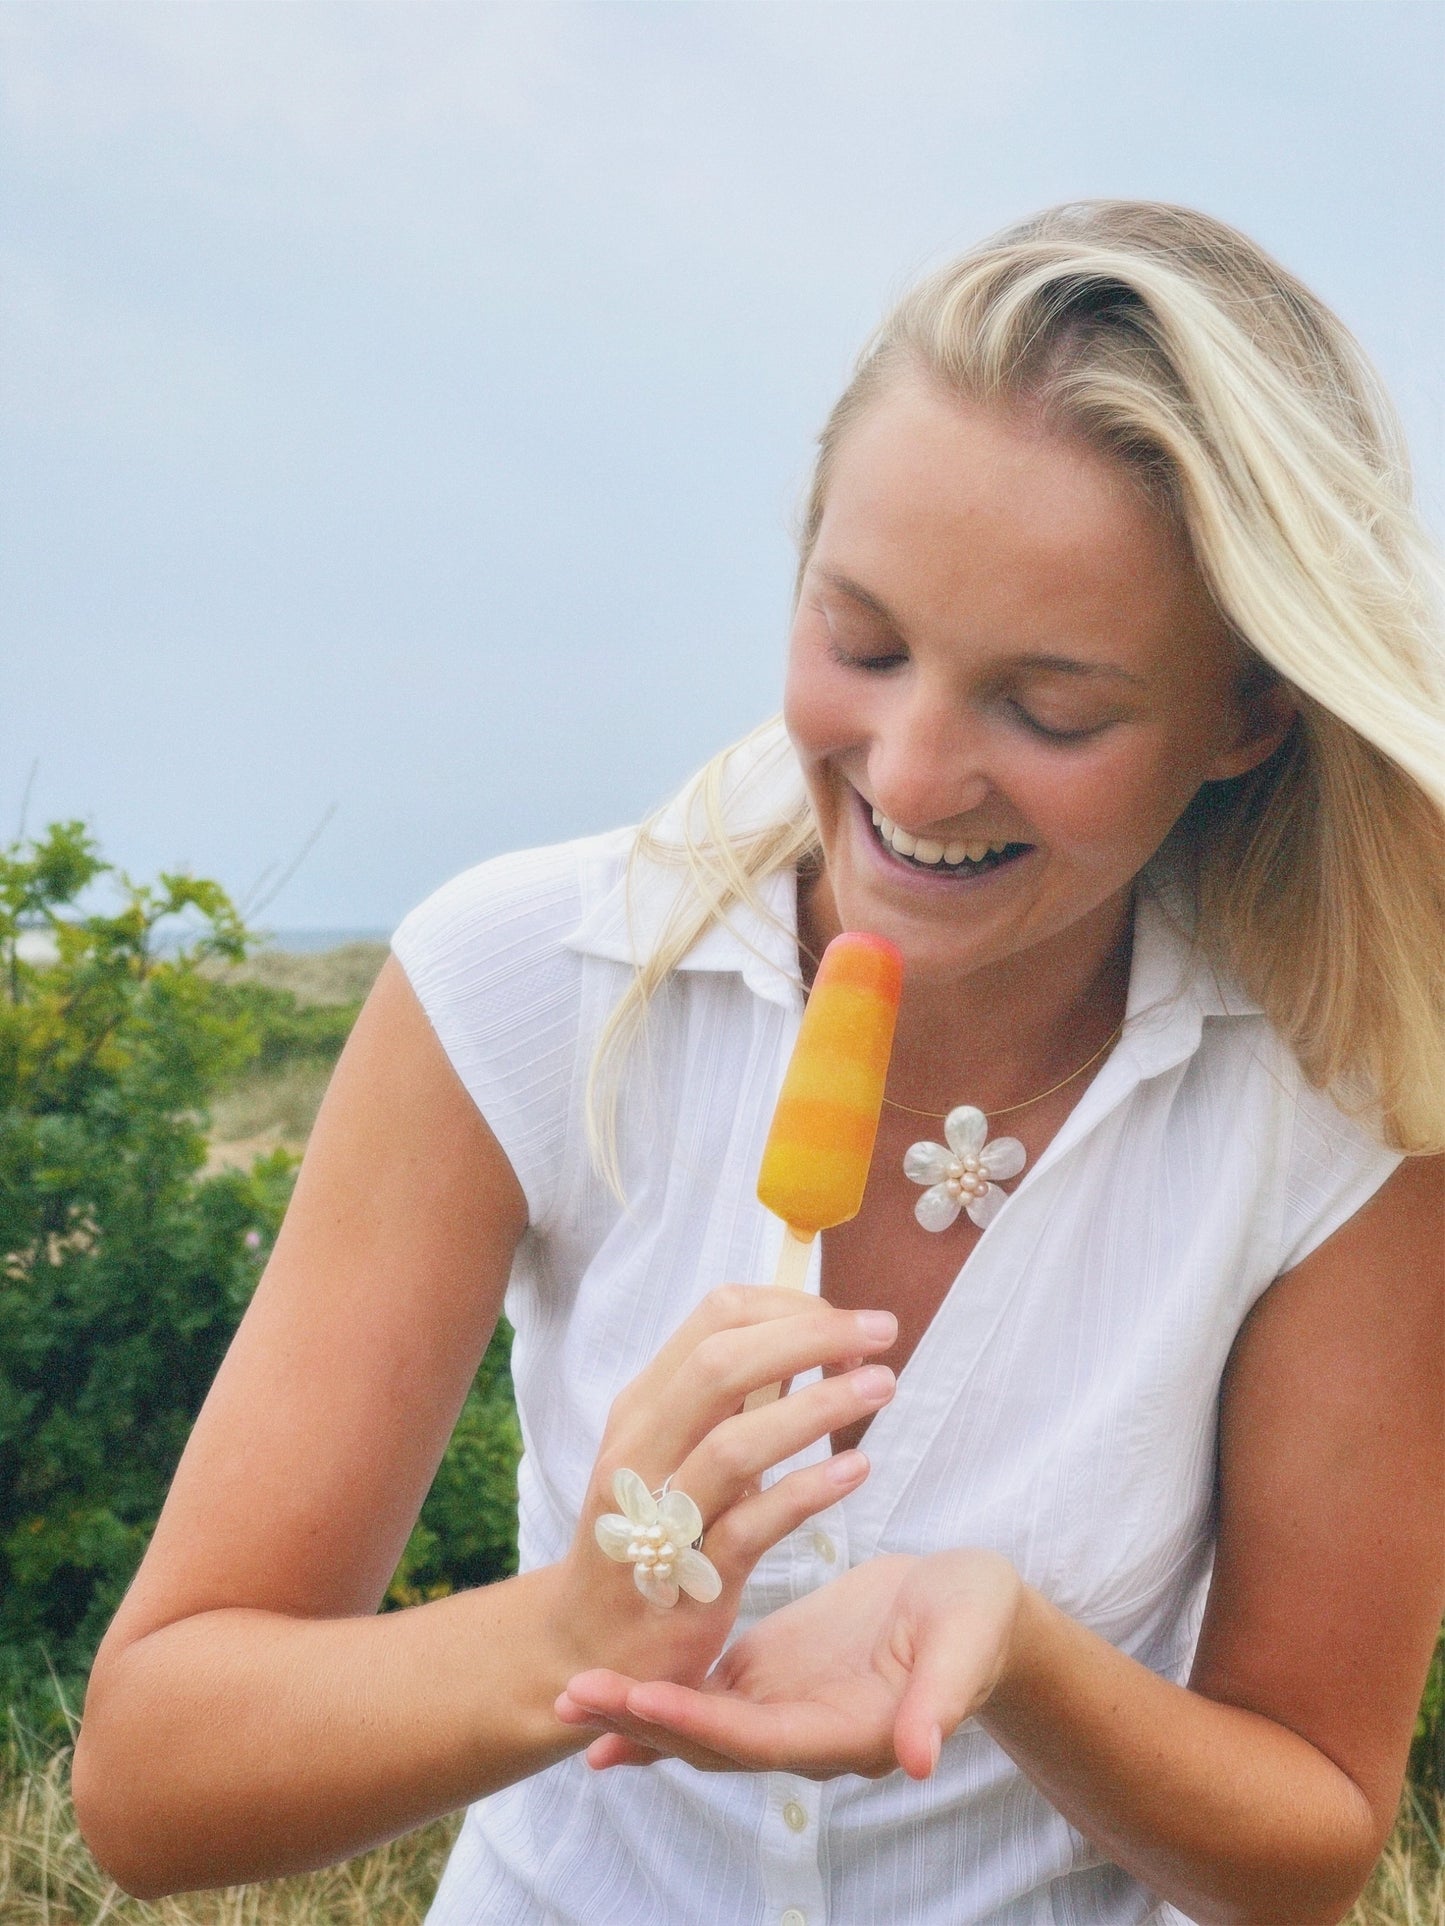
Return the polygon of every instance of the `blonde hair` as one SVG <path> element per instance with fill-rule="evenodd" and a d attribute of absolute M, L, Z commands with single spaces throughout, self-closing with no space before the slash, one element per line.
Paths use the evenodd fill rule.
<path fill-rule="evenodd" d="M 855 421 L 900 379 L 920 378 L 973 403 L 1041 408 L 1045 424 L 1123 462 L 1183 531 L 1204 581 L 1261 679 L 1283 678 L 1299 708 L 1284 746 L 1250 776 L 1204 786 L 1168 845 L 1194 892 L 1196 937 L 1209 960 L 1255 996 L 1312 1083 L 1374 1121 L 1389 1143 L 1410 1153 L 1445 1149 L 1445 662 L 1437 560 L 1413 512 L 1407 457 L 1393 409 L 1350 333 L 1310 291 L 1239 232 L 1194 211 L 1152 203 L 1088 202 L 1054 208 L 986 243 L 909 290 L 876 331 L 824 427 L 800 528 L 800 581 L 819 531 L 836 452 Z M 615 1184 L 617 1069 L 653 993 L 703 932 L 782 868 L 819 857 L 810 809 L 740 837 L 727 828 L 723 752 L 685 790 L 679 839 L 645 826 L 634 859 L 681 863 L 689 886 L 599 1040 L 588 1096 L 595 1150 Z"/>

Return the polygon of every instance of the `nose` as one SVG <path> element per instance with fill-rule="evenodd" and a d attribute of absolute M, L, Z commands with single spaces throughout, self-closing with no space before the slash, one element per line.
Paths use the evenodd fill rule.
<path fill-rule="evenodd" d="M 868 776 L 873 804 L 896 824 L 915 833 L 953 821 L 979 808 L 992 790 L 980 731 L 947 703 L 920 693 L 895 707 L 874 734 L 868 757 Z"/>

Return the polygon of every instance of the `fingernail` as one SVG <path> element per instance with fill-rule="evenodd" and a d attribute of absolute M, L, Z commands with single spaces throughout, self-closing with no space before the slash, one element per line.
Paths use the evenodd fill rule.
<path fill-rule="evenodd" d="M 881 1404 L 891 1396 L 895 1385 L 895 1377 L 891 1370 L 883 1366 L 874 1365 L 864 1368 L 853 1375 L 852 1384 L 855 1394 L 866 1403 Z"/>
<path fill-rule="evenodd" d="M 930 1738 L 932 1769 L 936 1769 L 940 1758 L 942 1740 L 941 1727 L 935 1723 L 931 1729 Z"/>
<path fill-rule="evenodd" d="M 893 1314 L 885 1311 L 871 1310 L 856 1313 L 856 1321 L 863 1333 L 871 1339 L 880 1340 L 892 1340 L 897 1335 L 897 1319 Z"/>
<path fill-rule="evenodd" d="M 847 1486 L 859 1483 L 869 1468 L 869 1461 L 861 1451 L 854 1449 L 832 1456 L 827 1462 L 827 1477 L 838 1486 Z"/>

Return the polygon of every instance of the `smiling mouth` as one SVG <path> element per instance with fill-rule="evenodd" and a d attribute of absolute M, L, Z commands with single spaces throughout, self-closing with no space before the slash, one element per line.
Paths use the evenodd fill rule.
<path fill-rule="evenodd" d="M 887 852 L 910 866 L 927 873 L 960 877 L 978 876 L 1000 867 L 1026 853 L 1032 846 L 1025 843 L 1001 841 L 959 841 L 947 843 L 917 837 L 898 827 L 875 807 L 870 811 L 875 837 Z"/>

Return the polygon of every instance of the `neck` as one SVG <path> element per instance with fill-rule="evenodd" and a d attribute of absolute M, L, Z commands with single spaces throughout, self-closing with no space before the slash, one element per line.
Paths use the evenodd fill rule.
<path fill-rule="evenodd" d="M 1026 1101 L 1076 1070 L 1109 1038 L 1123 1018 L 1128 986 L 1133 918 L 1132 895 L 1125 893 L 1057 935 L 992 964 L 957 972 L 907 970 L 888 1081 L 888 1096 L 894 1103 L 941 1116 L 958 1103 L 971 1103 L 987 1112 Z M 801 903 L 804 940 L 818 952 L 834 931 L 815 922 Z M 816 905 L 827 916 L 832 903 Z"/>

